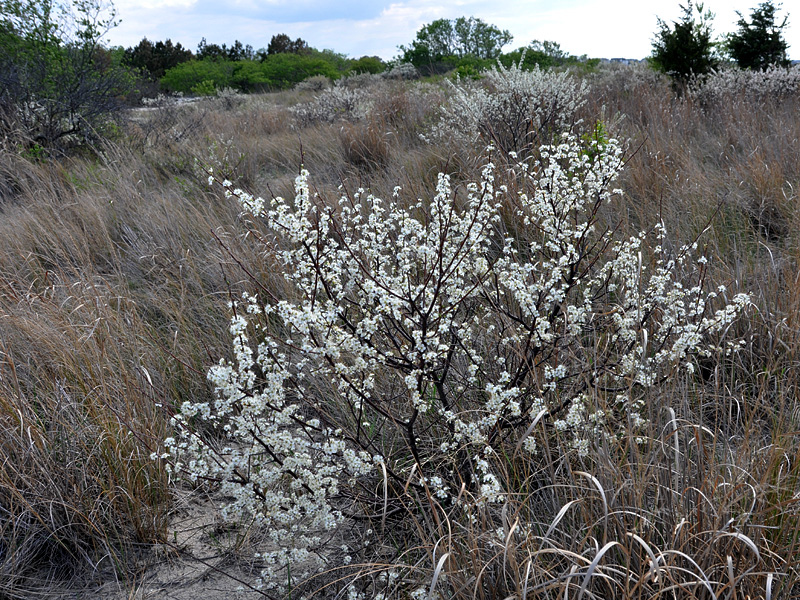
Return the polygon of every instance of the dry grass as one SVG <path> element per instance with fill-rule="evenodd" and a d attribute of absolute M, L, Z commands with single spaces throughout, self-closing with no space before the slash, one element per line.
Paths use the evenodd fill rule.
<path fill-rule="evenodd" d="M 302 161 L 320 188 L 334 189 L 343 179 L 387 197 L 396 183 L 424 198 L 442 169 L 464 178 L 475 175 L 480 159 L 453 158 L 458 149 L 424 144 L 418 137 L 434 120 L 440 90 L 399 83 L 394 92 L 376 91 L 371 117 L 359 122 L 294 126 L 287 105 L 309 97 L 301 92 L 251 97 L 235 104 L 197 103 L 138 115 L 115 145 L 92 157 L 30 163 L 5 147 L 0 162 L 0 597 L 19 598 L 92 574 L 124 579 L 135 565 L 135 548 L 165 539 L 171 484 L 161 464 L 149 458 L 169 431 L 170 412 L 184 400 L 209 397 L 205 369 L 227 353 L 227 299 L 251 276 L 278 286 L 271 264 L 246 242 L 236 206 L 209 193 L 193 162 L 198 158 L 249 190 L 285 194 Z M 480 511 L 466 498 L 461 513 L 396 486 L 385 486 L 396 512 L 380 507 L 371 526 L 379 537 L 346 568 L 332 560 L 330 577 L 309 582 L 308 589 L 332 596 L 355 579 L 359 587 L 400 597 L 419 586 L 439 592 L 440 598 L 791 598 L 799 596 L 800 443 L 797 438 L 800 353 L 800 208 L 799 99 L 791 98 L 698 105 L 674 97 L 666 81 L 621 70 L 594 82 L 585 119 L 603 118 L 616 136 L 630 140 L 631 157 L 621 183 L 627 196 L 621 212 L 610 216 L 629 234 L 663 219 L 678 244 L 698 236 L 711 260 L 710 283 L 753 294 L 755 309 L 727 334 L 747 341 L 742 353 L 705 362 L 696 377 L 672 381 L 667 394 L 649 399 L 651 427 L 644 439 L 597 445 L 585 460 L 571 454 L 544 420 L 531 430 L 543 450 L 537 458 L 522 460 L 512 443 L 501 467 L 512 495 L 498 510 Z M 395 579 L 379 576 L 393 569 L 401 574 Z"/>

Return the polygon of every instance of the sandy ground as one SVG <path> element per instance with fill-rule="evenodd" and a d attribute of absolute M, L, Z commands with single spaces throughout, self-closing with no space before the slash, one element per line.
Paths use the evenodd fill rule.
<path fill-rule="evenodd" d="M 78 591 L 71 591 L 55 597 L 69 600 L 215 600 L 265 598 L 262 594 L 247 587 L 255 584 L 260 569 L 247 559 L 249 552 L 237 531 L 224 524 L 219 517 L 217 507 L 211 498 L 188 494 L 179 499 L 177 511 L 169 526 L 170 537 L 169 544 L 152 547 L 142 559 L 143 569 L 137 578 L 127 583 L 111 581 Z"/>

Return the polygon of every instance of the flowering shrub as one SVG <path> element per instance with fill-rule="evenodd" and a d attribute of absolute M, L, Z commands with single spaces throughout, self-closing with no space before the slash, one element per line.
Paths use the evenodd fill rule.
<path fill-rule="evenodd" d="M 294 90 L 303 91 L 320 92 L 328 88 L 331 84 L 331 80 L 327 77 L 323 75 L 315 75 L 298 83 L 294 86 Z"/>
<path fill-rule="evenodd" d="M 744 70 L 737 68 L 720 69 L 701 79 L 693 82 L 689 89 L 690 97 L 705 103 L 714 102 L 722 100 L 729 102 L 731 98 L 742 97 L 758 100 L 759 99 L 791 97 L 797 94 L 800 89 L 800 67 L 796 66 L 785 68 L 773 65 L 764 70 Z"/>
<path fill-rule="evenodd" d="M 600 65 L 596 71 L 587 77 L 590 83 L 590 87 L 593 92 L 602 97 L 607 97 L 616 90 L 622 90 L 626 94 L 636 97 L 643 97 L 656 90 L 668 93 L 664 87 L 669 85 L 670 81 L 667 75 L 651 68 L 646 62 L 639 62 L 628 64 L 622 64 L 612 63 Z"/>
<path fill-rule="evenodd" d="M 316 95 L 312 101 L 295 105 L 290 110 L 299 122 L 306 125 L 321 122 L 333 122 L 341 120 L 356 121 L 363 117 L 367 111 L 367 103 L 368 95 L 364 90 L 357 88 L 351 88 L 341 84 L 340 81 L 336 81 L 333 86 Z"/>
<path fill-rule="evenodd" d="M 553 134 L 559 134 L 571 128 L 577 111 L 584 103 L 587 90 L 586 84 L 575 79 L 565 72 L 558 73 L 550 70 L 542 70 L 537 66 L 532 70 L 523 70 L 518 63 L 507 67 L 500 64 L 483 73 L 481 81 L 446 81 L 451 93 L 451 102 L 442 106 L 440 119 L 429 134 L 432 139 L 442 141 L 455 139 L 471 145 L 478 141 L 494 143 L 501 151 L 523 153 L 552 139 Z"/>
<path fill-rule="evenodd" d="M 367 73 L 353 73 L 340 79 L 340 85 L 349 89 L 365 89 L 377 86 L 386 81 L 386 78 L 382 77 L 381 74 Z"/>
<path fill-rule="evenodd" d="M 414 80 L 419 79 L 420 75 L 416 67 L 410 63 L 399 63 L 387 71 L 381 72 L 381 77 L 392 80 Z"/>
<path fill-rule="evenodd" d="M 629 239 L 618 239 L 613 230 L 599 225 L 599 210 L 620 192 L 611 187 L 623 164 L 622 148 L 614 139 L 582 139 L 565 134 L 561 145 L 541 147 L 538 161 L 526 160 L 504 170 L 487 163 L 478 180 L 454 189 L 448 176 L 440 173 L 433 198 L 410 201 L 399 186 L 387 201 L 361 189 L 330 201 L 313 193 L 305 170 L 296 178 L 294 199 L 255 197 L 208 174 L 266 226 L 265 259 L 283 274 L 285 289 L 262 285 L 231 304 L 234 359 L 214 366 L 208 375 L 218 394 L 215 404 L 185 402 L 174 421 L 179 434 L 165 442 L 175 470 L 195 479 L 216 481 L 230 500 L 223 513 L 229 519 L 250 518 L 267 530 L 275 547 L 262 555 L 269 565 L 267 576 L 290 564 L 295 577 L 300 563 L 312 570 L 325 565 L 318 552 L 349 513 L 370 512 L 411 490 L 447 507 L 462 502 L 487 509 L 510 493 L 498 469 L 505 443 L 538 453 L 531 424 L 543 423 L 566 438 L 575 453 L 586 454 L 592 437 L 635 433 L 647 422 L 641 408 L 643 395 L 679 370 L 693 371 L 692 356 L 715 350 L 708 340 L 718 337 L 750 301 L 742 294 L 714 311 L 711 306 L 716 293 L 703 290 L 705 259 L 692 260 L 694 245 L 671 251 L 663 225 Z M 225 439 L 220 445 L 196 433 L 193 422 L 204 422 Z"/>

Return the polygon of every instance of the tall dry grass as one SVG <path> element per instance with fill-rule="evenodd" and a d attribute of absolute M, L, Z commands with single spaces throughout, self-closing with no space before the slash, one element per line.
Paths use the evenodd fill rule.
<path fill-rule="evenodd" d="M 397 183 L 422 198 L 429 196 L 439 170 L 464 179 L 477 175 L 481 160 L 447 144 L 426 144 L 418 137 L 437 121 L 436 105 L 446 100 L 438 87 L 401 83 L 373 91 L 370 117 L 360 122 L 298 124 L 286 107 L 310 97 L 298 91 L 237 101 L 168 106 L 135 114 L 119 139 L 89 156 L 35 162 L 5 147 L 0 162 L 0 597 L 24 598 L 92 577 L 125 579 L 136 568 L 139 549 L 166 538 L 172 484 L 161 463 L 149 458 L 169 432 L 169 416 L 184 401 L 211 397 L 204 375 L 209 365 L 228 354 L 228 299 L 245 287 L 249 276 L 279 286 L 278 273 L 243 237 L 258 222 L 241 222 L 236 206 L 209 192 L 195 165 L 196 158 L 245 189 L 286 195 L 302 162 L 321 189 L 368 187 L 386 197 Z M 306 583 L 306 591 L 334 597 L 354 581 L 369 594 L 402 597 L 416 587 L 434 590 L 443 598 L 793 598 L 799 596 L 800 452 L 797 405 L 800 352 L 800 208 L 799 106 L 797 96 L 767 99 L 723 98 L 704 103 L 674 96 L 667 81 L 636 70 L 620 70 L 595 77 L 582 117 L 589 123 L 601 118 L 614 136 L 630 140 L 630 157 L 623 175 L 624 207 L 604 217 L 630 235 L 662 219 L 677 245 L 697 238 L 711 260 L 708 283 L 751 293 L 756 307 L 728 333 L 747 342 L 741 353 L 704 362 L 695 377 L 675 378 L 664 395 L 647 399 L 651 426 L 643 438 L 596 445 L 587 459 L 575 456 L 543 420 L 531 430 L 543 451 L 535 459 L 521 460 L 511 444 L 503 472 L 507 487 L 515 491 L 498 511 L 476 511 L 469 520 L 402 486 L 393 488 L 393 510 L 371 506 L 373 537 L 349 567 L 331 560 L 329 573 Z"/>

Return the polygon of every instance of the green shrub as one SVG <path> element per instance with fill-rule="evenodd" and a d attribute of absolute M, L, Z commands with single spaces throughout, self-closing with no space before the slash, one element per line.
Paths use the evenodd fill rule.
<path fill-rule="evenodd" d="M 180 64 L 166 71 L 165 75 L 161 79 L 161 84 L 167 91 L 189 93 L 197 86 L 202 86 L 204 82 L 211 81 L 217 88 L 231 87 L 236 65 L 233 61 L 192 60 Z"/>
<path fill-rule="evenodd" d="M 376 56 L 362 56 L 361 58 L 352 60 L 349 65 L 347 73 L 350 74 L 363 73 L 378 74 L 384 72 L 387 66 L 385 62 L 380 58 Z"/>
<path fill-rule="evenodd" d="M 191 93 L 201 96 L 209 96 L 216 95 L 216 88 L 213 80 L 204 80 L 191 88 Z"/>
<path fill-rule="evenodd" d="M 118 56 L 101 48 L 101 37 L 116 24 L 114 11 L 99 0 L 76 0 L 60 3 L 53 0 L 0 0 L 0 113 L 4 117 L 0 122 L 0 137 L 22 135 L 32 147 L 62 150 L 94 142 L 110 116 L 121 108 L 120 98 L 134 87 L 134 78 L 131 72 L 120 64 Z"/>
<path fill-rule="evenodd" d="M 327 60 L 319 56 L 287 53 L 268 55 L 260 66 L 263 76 L 273 88 L 287 89 L 304 80 L 313 76 L 322 75 L 332 79 L 340 78 L 340 72 Z"/>
<path fill-rule="evenodd" d="M 231 82 L 233 87 L 242 92 L 250 92 L 259 91 L 269 87 L 272 83 L 264 71 L 263 64 L 255 61 L 240 61 L 235 64 L 234 71 Z"/>

